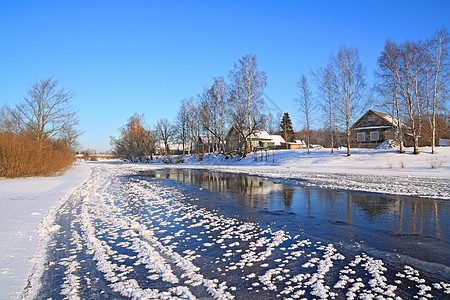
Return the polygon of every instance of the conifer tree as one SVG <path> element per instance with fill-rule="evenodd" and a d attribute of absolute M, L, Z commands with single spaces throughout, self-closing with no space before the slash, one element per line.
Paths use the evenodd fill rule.
<path fill-rule="evenodd" d="M 288 113 L 286 111 L 283 116 L 280 123 L 280 135 L 285 139 L 286 143 L 289 142 L 293 142 L 295 137 L 295 134 L 292 126 L 292 122 Z M 286 146 L 287 148 L 287 143 Z"/>

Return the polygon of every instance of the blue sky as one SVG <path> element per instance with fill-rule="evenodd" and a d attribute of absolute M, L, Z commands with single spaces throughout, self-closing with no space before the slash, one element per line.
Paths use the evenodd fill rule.
<path fill-rule="evenodd" d="M 388 36 L 397 41 L 423 39 L 431 35 L 442 26 L 450 29 L 450 1 L 392 1 L 125 1 L 0 1 L 0 104 L 14 105 L 23 99 L 29 86 L 39 79 L 54 76 L 65 88 L 76 94 L 72 102 L 79 112 L 80 127 L 84 132 L 80 139 L 83 149 L 89 148 L 104 151 L 109 149 L 109 136 L 117 136 L 117 130 L 134 112 L 143 113 L 149 126 L 164 117 L 173 119 L 178 109 L 180 100 L 200 93 L 204 86 L 210 85 L 214 76 L 226 76 L 240 57 L 250 53 L 257 56 L 259 68 L 267 73 L 268 85 L 265 92 L 282 110 L 290 113 L 296 130 L 304 126 L 293 99 L 297 96 L 296 84 L 302 72 L 311 78 L 311 71 L 326 64 L 330 55 L 336 52 L 341 44 L 359 48 L 361 61 L 367 69 L 367 82 L 372 85 L 376 61 Z"/>

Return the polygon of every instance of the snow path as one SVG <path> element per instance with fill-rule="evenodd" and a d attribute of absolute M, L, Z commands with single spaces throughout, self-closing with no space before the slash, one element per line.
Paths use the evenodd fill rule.
<path fill-rule="evenodd" d="M 73 188 L 80 184 L 89 176 L 90 168 L 86 163 L 80 163 L 63 175 L 56 177 L 32 178 L 8 180 L 0 180 L 0 299 L 18 298 L 23 289 L 27 283 L 27 276 L 31 273 L 34 262 L 39 259 L 38 255 L 43 249 L 38 250 L 40 245 L 45 247 L 45 243 L 39 241 L 46 235 L 46 231 L 55 231 L 58 227 L 52 227 L 52 217 L 56 209 L 66 201 L 65 195 Z"/>
<path fill-rule="evenodd" d="M 284 298 L 289 299 L 317 297 L 322 298 L 395 298 L 399 296 L 442 297 L 450 293 L 450 283 L 439 280 L 424 279 L 420 270 L 416 270 L 409 266 L 392 268 L 384 262 L 363 253 L 343 253 L 340 245 L 326 244 L 267 225 L 261 225 L 253 221 L 245 220 L 245 216 L 226 217 L 217 211 L 211 211 L 196 204 L 197 199 L 173 186 L 126 176 L 134 171 L 149 167 L 120 164 L 92 164 L 91 176 L 85 183 L 72 191 L 64 204 L 55 214 L 55 223 L 47 227 L 50 240 L 47 261 L 38 261 L 35 270 L 43 270 L 42 285 L 37 272 L 30 276 L 30 284 L 23 294 L 25 298 L 56 298 L 64 296 L 70 299 L 85 298 L 115 298 L 122 297 L 136 299 L 187 299 L 206 298 L 225 299 L 257 297 L 264 299 Z"/>

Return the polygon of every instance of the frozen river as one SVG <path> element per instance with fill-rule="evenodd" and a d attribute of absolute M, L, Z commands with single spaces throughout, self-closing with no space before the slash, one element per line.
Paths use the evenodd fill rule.
<path fill-rule="evenodd" d="M 73 192 L 68 200 L 56 214 L 56 223 L 48 248 L 39 290 L 30 287 L 26 292 L 40 299 L 68 297 L 85 299 L 126 298 L 144 299 L 195 298 L 243 299 L 310 298 L 370 298 L 374 297 L 395 298 L 429 297 L 442 298 L 449 297 L 450 290 L 449 241 L 449 215 L 450 205 L 449 201 L 306 188 L 281 180 L 275 181 L 261 177 L 195 170 L 171 169 L 132 172 L 110 166 L 100 166 L 93 169 L 89 180 Z"/>

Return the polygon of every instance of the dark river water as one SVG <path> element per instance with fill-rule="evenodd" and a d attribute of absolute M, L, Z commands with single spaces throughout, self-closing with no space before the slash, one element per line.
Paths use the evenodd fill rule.
<path fill-rule="evenodd" d="M 116 175 L 114 169 L 100 168 L 93 170 L 90 181 L 74 192 L 56 214 L 55 223 L 61 228 L 52 235 L 40 287 L 35 299 L 79 298 L 84 299 L 168 299 L 175 297 L 186 299 L 238 299 L 329 298 L 334 299 L 416 297 L 448 298 L 450 291 L 449 240 L 449 219 L 450 201 L 307 188 L 285 181 L 237 174 L 190 169 L 166 169 Z"/>
<path fill-rule="evenodd" d="M 367 252 L 371 252 L 384 259 L 392 259 L 397 262 L 423 264 L 424 268 L 430 267 L 430 271 L 443 273 L 441 267 L 429 263 L 435 263 L 449 267 L 450 218 L 449 220 L 450 201 L 367 193 L 306 188 L 280 183 L 256 176 L 189 169 L 165 169 L 139 175 L 165 181 L 169 184 L 180 183 L 179 187 L 190 193 L 198 193 L 201 206 L 229 215 L 265 223 L 269 223 L 292 232 L 298 231 L 315 238 L 330 242 L 340 242 L 348 247 L 361 249 Z"/>

